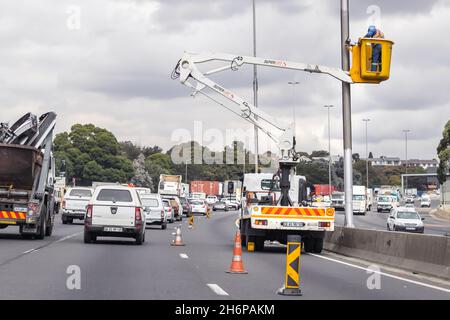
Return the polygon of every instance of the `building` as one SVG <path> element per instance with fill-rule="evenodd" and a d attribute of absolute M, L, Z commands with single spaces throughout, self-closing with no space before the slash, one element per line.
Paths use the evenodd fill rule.
<path fill-rule="evenodd" d="M 430 160 L 422 160 L 416 159 L 412 159 L 407 161 L 408 165 L 408 167 L 421 167 L 426 170 L 427 170 L 430 168 L 437 168 L 439 164 L 438 160 L 434 159 Z"/>
<path fill-rule="evenodd" d="M 399 166 L 401 165 L 401 161 L 400 158 L 396 157 L 389 157 L 381 156 L 378 158 L 370 158 L 368 159 L 372 166 Z"/>
<path fill-rule="evenodd" d="M 421 167 L 425 170 L 428 170 L 432 168 L 437 168 L 439 164 L 438 160 L 434 159 L 430 160 L 408 159 L 408 161 L 402 160 L 398 157 L 391 157 L 381 156 L 378 158 L 368 158 L 372 166 L 403 166 L 407 163 L 408 167 Z"/>

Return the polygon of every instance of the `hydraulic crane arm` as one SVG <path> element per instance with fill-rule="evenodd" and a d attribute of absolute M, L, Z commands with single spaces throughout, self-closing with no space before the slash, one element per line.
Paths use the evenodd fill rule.
<path fill-rule="evenodd" d="M 288 125 L 280 124 L 276 119 L 224 87 L 218 84 L 207 77 L 212 74 L 228 70 L 235 71 L 245 64 L 256 65 L 301 71 L 313 73 L 322 73 L 330 75 L 341 81 L 351 83 L 352 81 L 349 74 L 339 69 L 335 69 L 317 65 L 312 65 L 281 60 L 276 60 L 219 53 L 204 53 L 200 54 L 192 53 L 185 53 L 175 69 L 173 78 L 179 77 L 182 84 L 194 89 L 193 95 L 200 93 L 212 100 L 256 126 L 273 140 L 276 142 L 280 150 L 280 161 L 285 162 L 297 162 L 298 158 L 295 149 L 294 124 Z M 210 62 L 217 61 L 226 62 L 225 66 L 208 71 L 204 73 L 199 70 L 197 65 Z M 204 88 L 209 88 L 232 102 L 230 106 L 226 105 L 203 91 Z M 194 79 L 196 83 L 189 81 Z"/>

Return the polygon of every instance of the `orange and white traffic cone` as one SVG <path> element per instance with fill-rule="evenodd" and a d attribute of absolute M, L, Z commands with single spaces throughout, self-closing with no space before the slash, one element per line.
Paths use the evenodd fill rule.
<path fill-rule="evenodd" d="M 182 240 L 181 233 L 181 229 L 182 228 L 178 227 L 176 233 L 176 235 L 175 240 L 172 240 L 171 245 L 174 246 L 185 246 L 185 245 Z"/>
<path fill-rule="evenodd" d="M 244 274 L 248 273 L 248 272 L 244 270 L 244 267 L 242 257 L 242 253 L 241 240 L 240 231 L 238 230 L 235 237 L 235 242 L 233 252 L 233 256 L 231 265 L 228 271 L 226 271 L 227 273 Z"/>

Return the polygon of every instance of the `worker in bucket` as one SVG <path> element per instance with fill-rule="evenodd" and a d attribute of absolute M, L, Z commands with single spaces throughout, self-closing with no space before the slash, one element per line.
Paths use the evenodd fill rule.
<path fill-rule="evenodd" d="M 381 44 L 372 44 L 372 58 L 371 71 L 376 72 L 381 72 L 381 51 L 382 47 Z M 365 38 L 377 38 L 382 39 L 384 38 L 384 34 L 378 29 L 373 25 L 371 25 L 368 29 L 368 31 L 366 35 L 365 34 Z"/>

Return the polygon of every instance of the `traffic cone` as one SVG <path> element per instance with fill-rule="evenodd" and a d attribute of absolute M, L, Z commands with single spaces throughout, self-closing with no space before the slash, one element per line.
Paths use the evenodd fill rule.
<path fill-rule="evenodd" d="M 182 240 L 181 233 L 181 229 L 182 228 L 178 227 L 176 233 L 176 235 L 175 240 L 172 240 L 171 245 L 174 246 L 185 246 L 185 245 Z"/>
<path fill-rule="evenodd" d="M 194 222 L 194 216 L 192 213 L 190 217 L 189 216 L 189 220 L 188 222 L 189 224 L 188 228 L 191 229 L 193 228 Z"/>
<path fill-rule="evenodd" d="M 235 242 L 233 252 L 233 256 L 231 265 L 228 271 L 226 271 L 227 273 L 244 274 L 248 273 L 248 272 L 244 270 L 244 267 L 242 259 L 242 253 L 241 240 L 240 231 L 238 230 L 235 237 Z"/>

